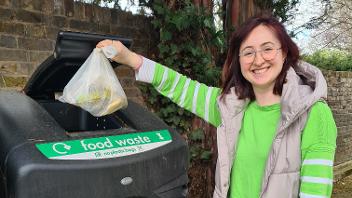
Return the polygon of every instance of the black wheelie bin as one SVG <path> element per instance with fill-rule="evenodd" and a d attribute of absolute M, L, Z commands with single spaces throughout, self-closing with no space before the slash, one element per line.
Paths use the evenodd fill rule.
<path fill-rule="evenodd" d="M 106 116 L 100 117 L 94 117 L 79 107 L 60 102 L 55 98 L 62 93 L 64 87 L 89 55 L 98 41 L 108 38 L 122 41 L 126 46 L 130 46 L 131 40 L 113 36 L 71 32 L 59 32 L 54 53 L 43 62 L 33 74 L 22 92 L 10 91 L 0 91 L 0 198 L 7 198 L 148 198 L 179 198 L 187 196 L 187 187 L 188 149 L 186 144 L 179 134 L 150 112 L 136 103 L 129 101 L 128 107 Z"/>

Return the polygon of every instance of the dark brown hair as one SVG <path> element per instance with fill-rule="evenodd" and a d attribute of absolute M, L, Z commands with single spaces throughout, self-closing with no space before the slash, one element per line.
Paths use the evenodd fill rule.
<path fill-rule="evenodd" d="M 273 93 L 277 95 L 281 95 L 282 91 L 283 84 L 285 83 L 287 71 L 288 71 L 289 67 L 296 67 L 299 57 L 299 50 L 296 44 L 295 44 L 287 33 L 285 28 L 277 19 L 272 16 L 265 15 L 267 16 L 259 16 L 253 17 L 249 19 L 233 34 L 231 39 L 227 56 L 222 72 L 222 88 L 221 99 L 225 94 L 229 93 L 231 88 L 235 86 L 235 92 L 239 99 L 246 99 L 255 100 L 255 97 L 252 85 L 243 76 L 241 72 L 239 58 L 239 50 L 242 43 L 247 37 L 253 29 L 260 25 L 263 25 L 268 27 L 273 31 L 280 42 L 282 51 L 286 56 L 281 73 L 278 76 L 275 83 Z"/>

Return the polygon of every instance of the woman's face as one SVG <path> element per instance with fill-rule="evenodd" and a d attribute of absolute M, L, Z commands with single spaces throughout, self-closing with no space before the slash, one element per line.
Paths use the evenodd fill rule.
<path fill-rule="evenodd" d="M 260 25 L 253 29 L 246 39 L 241 43 L 239 57 L 241 72 L 245 79 L 251 83 L 253 87 L 254 91 L 264 90 L 273 90 L 275 83 L 276 79 L 281 72 L 286 55 L 284 55 L 281 49 L 281 45 L 274 32 L 268 26 Z"/>

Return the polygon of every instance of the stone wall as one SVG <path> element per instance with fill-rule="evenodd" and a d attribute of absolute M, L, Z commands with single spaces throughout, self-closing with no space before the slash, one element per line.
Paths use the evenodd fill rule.
<path fill-rule="evenodd" d="M 131 48 L 138 53 L 146 56 L 150 56 L 149 52 L 152 45 L 153 35 L 152 27 L 148 18 L 121 11 L 114 9 L 102 8 L 94 5 L 75 2 L 72 0 L 0 0 L 0 88 L 21 89 L 37 66 L 45 60 L 53 51 L 57 34 L 59 30 L 64 30 L 95 33 L 102 34 L 119 35 L 124 37 L 134 39 Z M 116 72 L 125 90 L 128 97 L 138 102 L 142 102 L 140 91 L 135 87 L 134 76 L 134 72 L 130 69 L 126 67 L 117 67 Z"/>
<path fill-rule="evenodd" d="M 328 83 L 328 103 L 333 112 L 336 124 L 338 128 L 337 148 L 336 152 L 335 163 L 337 165 L 352 160 L 352 72 L 340 71 L 323 71 L 324 75 Z"/>

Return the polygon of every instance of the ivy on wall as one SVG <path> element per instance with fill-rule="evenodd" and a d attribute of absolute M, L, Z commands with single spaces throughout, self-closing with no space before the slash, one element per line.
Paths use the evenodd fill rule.
<path fill-rule="evenodd" d="M 178 9 L 171 8 L 162 1 L 154 1 L 153 8 L 155 17 L 152 22 L 155 28 L 159 30 L 159 39 L 157 47 L 158 51 L 156 61 L 173 69 L 180 73 L 209 86 L 219 86 L 222 62 L 220 57 L 224 50 L 224 35 L 222 31 L 216 29 L 212 14 L 210 14 L 203 8 L 196 6 L 189 1 L 178 2 Z M 142 91 L 145 95 L 147 105 L 153 109 L 157 115 L 165 121 L 169 125 L 173 127 L 184 135 L 189 140 L 193 142 L 200 142 L 204 141 L 204 135 L 201 129 L 197 129 L 192 132 L 191 121 L 195 118 L 193 114 L 179 107 L 166 97 L 162 97 L 155 89 L 149 86 L 141 86 Z M 210 159 L 211 154 L 210 151 L 202 149 L 200 145 L 192 144 L 190 146 L 191 157 L 205 160 Z"/>

